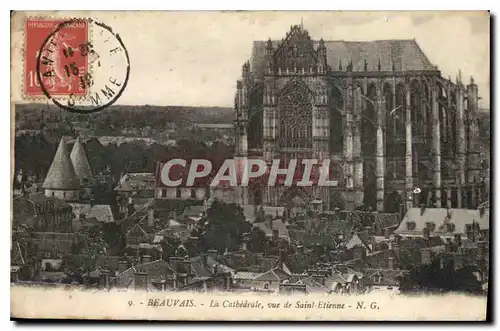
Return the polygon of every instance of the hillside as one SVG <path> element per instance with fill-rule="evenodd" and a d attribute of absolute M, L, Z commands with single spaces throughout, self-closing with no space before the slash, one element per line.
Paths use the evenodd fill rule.
<path fill-rule="evenodd" d="M 232 123 L 233 119 L 233 109 L 225 107 L 196 107 L 174 106 L 152 106 L 146 105 L 140 106 L 118 105 L 114 105 L 100 112 L 84 115 L 71 113 L 63 110 L 53 105 L 39 104 L 16 105 L 16 128 L 20 130 L 39 130 L 41 123 L 65 122 L 74 124 L 80 122 L 83 124 L 78 126 L 106 127 L 118 130 L 126 129 L 132 127 L 150 127 L 154 130 L 165 130 L 172 126 L 181 127 L 188 126 L 195 122 L 198 123 Z"/>

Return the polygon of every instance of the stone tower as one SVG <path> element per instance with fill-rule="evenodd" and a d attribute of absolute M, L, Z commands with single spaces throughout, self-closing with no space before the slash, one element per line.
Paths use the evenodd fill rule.
<path fill-rule="evenodd" d="M 44 182 L 43 185 L 46 197 L 55 197 L 67 201 L 78 201 L 82 192 L 82 188 L 80 184 L 80 181 L 76 173 L 70 158 L 68 147 L 64 138 L 62 137 L 55 155 Z"/>

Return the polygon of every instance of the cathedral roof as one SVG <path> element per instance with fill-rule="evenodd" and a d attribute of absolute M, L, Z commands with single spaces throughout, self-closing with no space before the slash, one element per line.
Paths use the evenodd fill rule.
<path fill-rule="evenodd" d="M 75 190 L 80 189 L 80 183 L 75 171 L 69 155 L 68 147 L 63 136 L 60 142 L 57 150 L 47 175 L 43 184 L 43 188 L 47 189 L 66 190 Z"/>
<path fill-rule="evenodd" d="M 82 184 L 84 179 L 90 179 L 92 176 L 92 172 L 83 146 L 78 136 L 75 142 L 72 151 L 71 150 L 70 158 L 77 176 L 80 180 Z"/>
<path fill-rule="evenodd" d="M 324 41 L 327 53 L 327 63 L 334 71 L 338 70 L 340 62 L 344 71 L 352 60 L 352 71 L 364 71 L 366 61 L 368 71 L 378 71 L 379 60 L 380 62 L 380 71 L 392 71 L 394 66 L 394 71 L 419 71 L 438 70 L 436 66 L 432 65 L 425 54 L 414 39 L 407 40 L 386 40 L 364 41 Z M 254 41 L 251 60 L 251 71 L 257 74 L 263 74 L 266 67 L 265 54 L 267 41 Z M 282 41 L 272 41 L 273 47 L 275 50 Z M 320 41 L 313 41 L 314 48 L 316 49 Z"/>

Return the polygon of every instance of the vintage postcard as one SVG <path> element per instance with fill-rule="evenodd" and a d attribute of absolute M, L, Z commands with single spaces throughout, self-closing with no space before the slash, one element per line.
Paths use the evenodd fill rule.
<path fill-rule="evenodd" d="M 251 12 L 56 12 L 12 12 L 11 17 L 12 206 L 11 229 L 11 318 L 155 320 L 406 321 L 486 321 L 490 259 L 490 17 L 487 11 L 451 12 Z"/>

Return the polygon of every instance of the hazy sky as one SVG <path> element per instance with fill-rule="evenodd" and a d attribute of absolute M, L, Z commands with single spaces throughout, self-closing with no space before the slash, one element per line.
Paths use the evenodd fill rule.
<path fill-rule="evenodd" d="M 433 64 L 438 66 L 444 77 L 451 76 L 453 81 L 461 68 L 463 80 L 468 82 L 472 74 L 479 88 L 481 107 L 489 107 L 490 62 L 489 35 L 489 18 L 486 12 L 417 12 L 413 13 L 395 12 L 144 12 L 123 12 L 113 13 L 91 12 L 84 16 L 95 17 L 113 28 L 121 37 L 130 54 L 131 75 L 128 87 L 117 103 L 126 104 L 233 106 L 236 81 L 240 76 L 242 64 L 250 57 L 253 40 L 281 39 L 292 25 L 303 23 L 313 39 L 338 40 L 415 39 Z"/>

